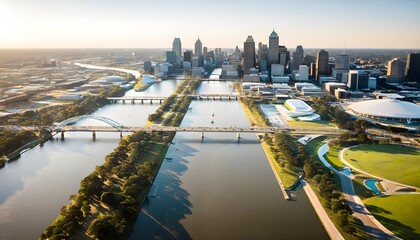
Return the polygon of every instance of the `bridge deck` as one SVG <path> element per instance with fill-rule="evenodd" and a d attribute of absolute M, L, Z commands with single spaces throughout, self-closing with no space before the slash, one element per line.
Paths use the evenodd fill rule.
<path fill-rule="evenodd" d="M 151 126 L 147 127 L 143 126 L 129 126 L 121 128 L 115 128 L 108 126 L 65 126 L 63 127 L 54 129 L 54 131 L 59 132 L 130 132 L 143 131 L 150 132 L 154 131 L 163 132 L 209 132 L 242 133 L 274 133 L 283 131 L 287 131 L 291 134 L 310 134 L 337 135 L 341 134 L 344 131 L 340 129 L 290 129 L 271 127 L 182 127 L 160 126 Z"/>

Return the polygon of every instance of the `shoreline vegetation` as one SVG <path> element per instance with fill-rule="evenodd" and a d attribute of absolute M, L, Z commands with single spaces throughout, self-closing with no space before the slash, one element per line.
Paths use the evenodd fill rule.
<path fill-rule="evenodd" d="M 30 144 L 37 140 L 40 144 L 53 136 L 47 130 L 42 127 L 46 126 L 50 126 L 55 122 L 59 122 L 69 118 L 81 115 L 89 114 L 110 103 L 105 97 L 111 97 L 123 96 L 126 90 L 117 86 L 113 86 L 105 89 L 97 96 L 89 96 L 65 106 L 54 106 L 48 107 L 35 111 L 27 111 L 23 113 L 13 114 L 0 118 L 0 125 L 8 125 L 12 124 L 18 126 L 38 126 L 40 130 L 18 132 L 5 129 L 0 129 L 0 169 L 2 166 L 2 162 L 5 164 L 6 159 L 15 159 L 19 157 L 21 148 L 32 147 L 37 146 Z"/>
<path fill-rule="evenodd" d="M 311 141 L 315 142 L 306 146 L 299 143 L 291 136 L 285 132 L 273 134 L 267 134 L 263 135 L 261 143 L 264 150 L 270 162 L 275 164 L 276 171 L 285 187 L 292 187 L 299 176 L 299 172 L 303 172 L 303 177 L 307 179 L 330 218 L 337 227 L 342 235 L 347 239 L 369 239 L 369 237 L 357 220 L 352 216 L 352 212 L 345 200 L 340 187 L 341 182 L 325 167 L 318 162 L 316 152 L 323 137 Z M 253 99 L 249 100 L 241 101 L 242 106 L 250 122 L 260 126 L 269 126 L 269 123 Z M 344 125 L 344 121 L 348 116 L 334 107 L 334 109 L 324 109 L 323 115 L 328 116 L 326 112 L 330 112 L 334 111 L 340 115 L 332 120 L 341 127 L 348 129 L 356 129 L 358 134 L 361 134 L 360 140 L 369 141 L 363 131 L 364 127 L 364 122 L 358 122 L 355 124 Z M 318 109 L 325 100 L 321 99 L 316 101 Z M 240 84 L 235 82 L 236 91 L 241 92 Z"/>
<path fill-rule="evenodd" d="M 160 132 L 136 132 L 122 139 L 116 149 L 105 158 L 105 163 L 96 167 L 95 171 L 82 180 L 78 194 L 73 196 L 73 200 L 70 204 L 63 208 L 61 213 L 42 234 L 40 239 L 66 239 L 70 238 L 83 239 L 126 239 L 134 224 L 156 175 L 158 172 L 170 143 L 176 133 Z M 177 98 L 176 94 L 193 94 L 201 82 L 197 80 L 187 80 L 182 82 L 175 92 L 165 100 L 156 112 L 150 115 L 153 123 L 179 127 L 192 99 L 188 97 Z"/>

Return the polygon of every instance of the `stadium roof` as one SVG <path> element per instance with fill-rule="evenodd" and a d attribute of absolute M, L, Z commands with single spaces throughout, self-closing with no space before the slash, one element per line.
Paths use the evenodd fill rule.
<path fill-rule="evenodd" d="M 420 106 L 410 102 L 401 101 L 397 100 L 389 99 L 382 99 L 380 100 L 371 100 L 363 101 L 351 104 L 349 108 L 356 112 L 360 114 L 364 114 L 374 116 L 390 118 L 403 118 L 420 119 Z"/>

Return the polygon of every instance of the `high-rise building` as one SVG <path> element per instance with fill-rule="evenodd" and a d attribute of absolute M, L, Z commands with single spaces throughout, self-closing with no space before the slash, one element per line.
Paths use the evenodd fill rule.
<path fill-rule="evenodd" d="M 280 63 L 279 62 L 279 37 L 275 31 L 273 30 L 269 37 L 269 41 L 268 58 L 268 65 Z"/>
<path fill-rule="evenodd" d="M 261 44 L 260 48 L 259 46 L 258 57 L 258 65 L 260 72 L 264 72 L 268 70 L 268 46 L 265 44 Z"/>
<path fill-rule="evenodd" d="M 238 47 L 237 45 L 236 48 L 232 55 L 230 59 L 230 63 L 233 67 L 234 68 L 236 69 L 240 64 L 241 60 L 241 52 Z"/>
<path fill-rule="evenodd" d="M 316 65 L 316 80 L 319 80 L 319 76 L 324 75 L 328 75 L 329 73 L 329 53 L 323 49 L 321 49 L 319 53 L 318 51 Z"/>
<path fill-rule="evenodd" d="M 166 62 L 171 64 L 175 64 L 176 62 L 176 53 L 173 51 L 166 51 Z"/>
<path fill-rule="evenodd" d="M 176 63 L 179 64 L 181 63 L 182 57 L 182 47 L 180 38 L 175 38 L 172 44 L 172 51 L 175 53 L 176 57 Z"/>
<path fill-rule="evenodd" d="M 343 79 L 344 74 L 347 73 L 348 73 L 350 65 L 349 62 L 349 55 L 343 53 L 337 56 L 336 57 L 335 65 L 333 69 L 332 70 L 332 76 L 337 80 L 340 82 L 345 82 L 343 81 L 348 79 Z"/>
<path fill-rule="evenodd" d="M 353 90 L 357 90 L 368 89 L 369 87 L 369 75 L 367 71 L 359 70 L 350 70 L 348 76 L 347 86 L 351 89 Z"/>
<path fill-rule="evenodd" d="M 300 65 L 299 68 L 299 78 L 296 80 L 303 81 L 307 81 L 309 78 L 309 67 L 305 65 Z"/>
<path fill-rule="evenodd" d="M 208 53 L 208 48 L 207 47 L 203 47 L 203 54 L 206 58 Z"/>
<path fill-rule="evenodd" d="M 397 58 L 395 58 L 388 62 L 387 77 L 387 82 L 391 82 L 396 83 L 404 81 L 404 62 L 401 60 Z"/>
<path fill-rule="evenodd" d="M 304 60 L 304 51 L 302 46 L 300 45 L 298 45 L 295 52 L 293 52 L 293 59 L 292 70 L 298 70 L 300 65 L 302 65 Z"/>
<path fill-rule="evenodd" d="M 243 70 L 245 75 L 250 74 L 250 70 L 251 68 L 255 68 L 255 43 L 252 37 L 253 36 L 248 36 L 245 42 L 244 43 L 244 66 Z"/>
<path fill-rule="evenodd" d="M 416 82 L 420 83 L 420 53 L 411 53 L 407 55 L 407 60 L 405 72 L 406 76 L 409 81 L 418 81 Z"/>
<path fill-rule="evenodd" d="M 349 70 L 349 55 L 345 54 L 341 54 L 336 57 L 335 68 L 336 69 L 345 70 Z"/>
<path fill-rule="evenodd" d="M 144 71 L 147 73 L 151 73 L 153 69 L 151 61 L 145 61 L 144 64 Z"/>
<path fill-rule="evenodd" d="M 183 60 L 184 62 L 188 62 L 192 63 L 193 52 L 190 50 L 188 50 L 184 52 L 184 56 Z"/>
<path fill-rule="evenodd" d="M 196 42 L 195 43 L 195 49 L 194 56 L 202 56 L 202 52 L 203 48 L 202 43 L 199 38 L 198 38 Z"/>
<path fill-rule="evenodd" d="M 290 53 L 285 46 L 279 46 L 279 63 L 284 66 L 285 66 L 285 68 L 288 66 L 290 58 Z"/>

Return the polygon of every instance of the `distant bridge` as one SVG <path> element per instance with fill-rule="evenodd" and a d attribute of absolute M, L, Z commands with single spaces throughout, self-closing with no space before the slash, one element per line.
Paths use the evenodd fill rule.
<path fill-rule="evenodd" d="M 123 97 L 108 97 L 107 99 L 111 101 L 112 102 L 116 102 L 121 101 L 125 103 L 125 102 L 129 102 L 134 103 L 140 101 L 142 104 L 144 101 L 148 102 L 153 103 L 153 101 L 159 101 L 160 104 L 163 101 L 169 97 L 157 96 L 125 96 Z M 237 100 L 241 98 L 251 97 L 250 96 L 234 94 L 189 94 L 188 96 L 196 100 L 221 100 L 225 99 L 226 100 Z M 180 94 L 178 94 L 177 97 L 182 97 L 186 95 Z M 254 98 L 260 98 L 257 96 L 251 96 Z"/>

